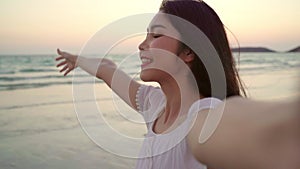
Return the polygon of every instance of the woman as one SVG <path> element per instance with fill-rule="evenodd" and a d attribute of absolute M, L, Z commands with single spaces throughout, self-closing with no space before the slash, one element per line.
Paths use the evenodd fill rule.
<path fill-rule="evenodd" d="M 270 104 L 254 102 L 235 97 L 226 103 L 226 107 L 223 112 L 224 99 L 231 96 L 238 96 L 245 93 L 238 76 L 223 25 L 216 13 L 203 1 L 163 1 L 159 12 L 149 25 L 147 37 L 139 46 L 142 70 L 140 76 L 143 81 L 154 81 L 160 83 L 160 89 L 140 84 L 118 69 L 116 65 L 108 59 L 90 59 L 74 55 L 58 50 L 59 57 L 55 60 L 65 60 L 57 65 L 59 67 L 65 65 L 61 70 L 66 75 L 77 66 L 103 80 L 127 103 L 142 114 L 148 127 L 148 132 L 137 163 L 136 168 L 196 168 L 200 169 L 205 167 L 214 168 L 265 168 L 292 167 L 300 167 L 295 158 L 300 156 L 299 145 L 299 123 L 294 118 L 300 116 L 295 107 L 285 114 L 278 112 L 273 114 L 267 109 L 276 110 Z M 204 33 L 209 40 L 205 43 L 198 43 L 199 50 L 188 41 L 195 35 L 188 32 L 179 19 L 186 20 Z M 211 43 L 216 51 L 220 65 L 215 62 L 211 65 L 207 65 L 211 59 L 208 55 L 202 56 L 205 52 L 204 45 Z M 206 127 L 211 115 L 215 114 L 222 118 L 214 128 Z M 216 84 L 211 78 L 219 79 L 223 78 L 224 82 L 216 85 L 221 86 L 221 90 L 213 90 Z M 274 134 L 278 131 L 290 131 L 282 138 L 278 139 L 278 135 Z M 253 106 L 262 108 L 251 112 L 243 110 Z M 282 107 L 298 105 L 295 103 L 281 105 Z M 269 146 L 268 140 L 279 139 Z M 278 155 L 283 152 L 285 159 Z M 213 64 L 219 65 L 210 69 Z M 201 138 L 202 133 L 207 136 Z M 201 42 L 201 38 L 195 37 Z M 218 69 L 222 71 L 212 71 Z"/>

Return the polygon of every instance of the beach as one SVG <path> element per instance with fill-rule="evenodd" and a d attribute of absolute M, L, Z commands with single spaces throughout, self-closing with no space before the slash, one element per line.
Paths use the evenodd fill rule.
<path fill-rule="evenodd" d="M 31 71 L 29 72 L 21 71 L 9 74 L 7 71 L 0 74 L 3 80 L 0 93 L 1 98 L 0 107 L 0 169 L 56 169 L 60 168 L 85 169 L 107 168 L 111 169 L 134 168 L 136 159 L 123 157 L 107 151 L 90 139 L 80 125 L 74 106 L 73 87 L 69 77 L 69 82 L 63 83 L 58 83 L 66 80 L 58 72 L 54 65 L 54 61 L 49 61 L 42 69 L 47 68 L 51 70 L 41 74 L 41 71 Z M 241 77 L 248 89 L 249 97 L 253 99 L 267 101 L 287 100 L 295 98 L 300 95 L 299 88 L 299 71 L 300 55 L 293 56 L 288 62 L 290 65 L 285 67 L 287 61 L 277 67 L 274 65 L 272 59 L 260 64 L 261 60 L 252 64 L 247 59 L 256 57 L 261 58 L 257 55 L 251 56 L 250 55 L 241 56 Z M 86 102 L 97 103 L 101 109 L 101 113 L 113 128 L 123 134 L 132 137 L 143 137 L 146 131 L 145 125 L 137 123 L 125 122 L 128 118 L 140 121 L 141 117 L 138 115 L 132 115 L 134 111 L 123 107 L 122 105 L 116 102 L 116 98 L 103 82 L 98 81 L 95 85 L 95 100 L 83 100 Z M 119 145 L 118 149 L 137 149 L 132 145 L 124 143 Z M 27 75 L 33 79 L 22 79 L 20 83 L 16 80 L 8 81 L 9 77 L 17 79 L 23 75 Z M 18 87 L 22 84 L 28 83 L 34 81 L 43 85 L 39 86 L 31 86 L 27 84 L 22 87 Z M 77 84 L 83 88 L 89 85 L 85 83 Z M 100 127 L 107 124 L 92 124 L 96 127 Z M 129 71 L 135 72 L 134 69 L 139 69 L 137 65 L 133 65 L 135 68 Z M 51 83 L 54 85 L 45 85 L 41 83 Z M 52 55 L 47 60 L 55 58 Z M 104 140 L 109 135 L 103 135 Z M 94 117 L 87 117 L 87 120 L 92 119 Z M 263 71 L 258 67 L 264 67 Z M 115 140 L 111 140 L 112 145 Z"/>
<path fill-rule="evenodd" d="M 0 127 L 0 168 L 21 168 L 26 169 L 41 168 L 45 169 L 64 168 L 133 168 L 134 160 L 123 158 L 105 151 L 98 146 L 89 139 L 80 126 L 75 113 L 72 98 L 72 86 L 63 85 L 59 86 L 34 89 L 25 89 L 21 91 L 9 91 L 1 92 L 1 113 Z"/>

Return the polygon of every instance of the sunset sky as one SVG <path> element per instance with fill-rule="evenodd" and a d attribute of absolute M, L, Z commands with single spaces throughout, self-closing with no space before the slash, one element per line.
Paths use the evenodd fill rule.
<path fill-rule="evenodd" d="M 59 47 L 66 50 L 76 52 L 80 51 L 84 44 L 99 30 L 104 26 L 120 18 L 136 14 L 149 13 L 154 13 L 158 11 L 161 0 L 79 0 L 25 0 L 0 0 L 0 54 L 54 54 L 56 48 Z M 258 1 L 250 0 L 205 0 L 219 15 L 223 22 L 235 35 L 238 39 L 241 46 L 264 46 L 279 51 L 285 51 L 300 45 L 300 0 L 262 0 Z"/>

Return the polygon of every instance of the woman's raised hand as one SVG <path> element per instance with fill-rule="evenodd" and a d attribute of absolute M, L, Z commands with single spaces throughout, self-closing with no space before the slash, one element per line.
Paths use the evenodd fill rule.
<path fill-rule="evenodd" d="M 59 55 L 55 60 L 57 61 L 64 60 L 58 64 L 57 63 L 57 67 L 65 66 L 60 70 L 60 72 L 64 72 L 65 70 L 64 76 L 65 76 L 71 71 L 77 67 L 77 61 L 78 57 L 79 56 L 75 55 L 62 51 L 59 50 L 61 49 L 57 49 L 57 54 Z"/>

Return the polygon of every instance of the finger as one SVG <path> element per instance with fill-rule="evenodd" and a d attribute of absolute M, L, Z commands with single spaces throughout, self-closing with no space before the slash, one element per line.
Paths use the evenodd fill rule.
<path fill-rule="evenodd" d="M 68 61 L 64 61 L 60 63 L 56 66 L 59 67 L 66 64 L 67 62 Z"/>
<path fill-rule="evenodd" d="M 65 73 L 64 76 L 66 76 L 71 70 L 72 72 L 72 69 L 68 69 Z"/>
<path fill-rule="evenodd" d="M 57 57 L 55 60 L 58 61 L 62 59 L 64 59 L 64 57 L 62 56 Z"/>
<path fill-rule="evenodd" d="M 67 53 L 63 51 L 61 51 L 58 47 L 57 52 L 59 55 L 63 55 Z"/>
<path fill-rule="evenodd" d="M 61 54 L 61 52 L 59 48 L 57 48 L 57 52 L 60 56 Z"/>
<path fill-rule="evenodd" d="M 66 65 L 59 71 L 62 72 L 68 68 L 68 65 Z"/>

